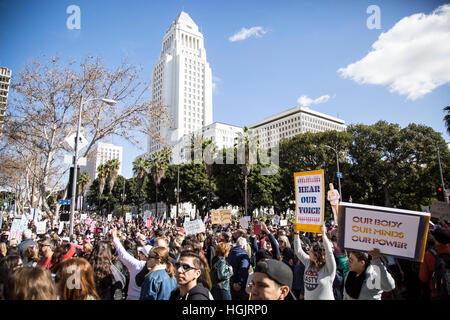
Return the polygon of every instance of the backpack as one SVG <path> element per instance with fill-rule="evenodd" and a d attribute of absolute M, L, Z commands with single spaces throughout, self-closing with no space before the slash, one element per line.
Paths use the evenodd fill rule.
<path fill-rule="evenodd" d="M 436 295 L 436 299 L 450 299 L 450 256 L 447 254 L 438 254 L 433 248 L 429 251 L 434 255 L 435 259 L 434 270 L 433 269 L 432 279 L 433 287 Z"/>

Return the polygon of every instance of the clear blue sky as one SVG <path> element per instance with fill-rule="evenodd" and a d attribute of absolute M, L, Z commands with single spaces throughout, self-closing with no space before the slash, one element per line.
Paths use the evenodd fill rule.
<path fill-rule="evenodd" d="M 331 98 L 325 103 L 309 106 L 315 110 L 342 118 L 349 124 L 357 123 L 372 124 L 379 120 L 397 123 L 403 127 L 412 122 L 426 125 L 443 134 L 444 139 L 450 141 L 444 126 L 442 108 L 450 103 L 450 93 L 448 81 L 418 99 L 408 99 L 407 95 L 389 91 L 389 85 L 361 84 L 340 75 L 337 70 L 363 59 L 372 49 L 372 45 L 383 32 L 387 32 L 402 19 L 417 13 L 429 14 L 445 2 L 428 0 L 353 1 L 247 0 L 160 1 L 66 0 L 0 0 L 0 64 L 18 73 L 31 57 L 59 55 L 65 60 L 80 59 L 87 55 L 103 56 L 107 65 L 117 65 L 126 55 L 131 63 L 141 65 L 144 70 L 144 80 L 150 81 L 152 67 L 158 58 L 163 34 L 183 8 L 197 24 L 204 36 L 206 51 L 216 86 L 213 95 L 213 120 L 241 126 L 248 126 L 273 114 L 298 105 L 297 99 L 304 95 L 313 100 L 327 94 Z M 146 149 L 146 138 L 142 139 L 142 151 L 114 137 L 112 143 L 124 145 L 123 176 L 132 177 L 132 160 Z M 73 3 L 81 8 L 81 30 L 68 30 L 66 8 Z M 266 32 L 259 37 L 250 37 L 241 41 L 232 42 L 228 39 L 243 28 L 249 28 L 261 26 Z M 369 5 L 377 5 L 381 11 L 381 29 L 368 29 L 366 22 L 370 15 L 365 11 Z M 414 59 L 409 60 L 410 69 L 416 68 Z"/>

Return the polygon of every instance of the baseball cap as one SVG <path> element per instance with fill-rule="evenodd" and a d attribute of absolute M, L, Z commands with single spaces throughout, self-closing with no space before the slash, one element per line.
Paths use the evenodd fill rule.
<path fill-rule="evenodd" d="M 150 251 L 152 248 L 152 246 L 150 245 L 145 245 L 147 246 L 140 247 L 138 248 L 138 252 L 140 252 L 146 256 L 148 259 L 148 255 Z"/>
<path fill-rule="evenodd" d="M 276 282 L 280 285 L 289 287 L 289 295 L 291 299 L 296 300 L 296 299 L 292 292 L 293 273 L 290 267 L 283 262 L 277 260 L 271 259 L 257 263 L 254 273 L 258 272 L 266 274 L 269 278 Z"/>

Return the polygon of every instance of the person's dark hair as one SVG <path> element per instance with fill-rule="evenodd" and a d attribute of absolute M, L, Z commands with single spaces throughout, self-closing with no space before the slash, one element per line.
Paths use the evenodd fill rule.
<path fill-rule="evenodd" d="M 311 248 L 315 257 L 316 261 L 314 262 L 311 261 L 311 263 L 316 270 L 320 270 L 326 263 L 325 254 L 325 249 L 323 245 L 319 242 L 315 241 L 311 246 Z"/>
<path fill-rule="evenodd" d="M 132 251 L 132 252 L 136 251 L 136 243 L 134 241 L 127 239 L 125 239 L 123 245 L 126 251 Z"/>
<path fill-rule="evenodd" d="M 14 255 L 8 256 L 8 255 L 1 259 L 0 260 L 0 283 L 5 283 L 5 282 L 9 276 L 14 270 L 16 268 L 20 266 L 20 263 L 21 259 L 19 255 Z"/>
<path fill-rule="evenodd" d="M 92 266 L 94 273 L 94 277 L 97 289 L 97 290 L 101 291 L 109 287 L 113 284 L 113 277 L 111 269 L 112 261 L 112 249 L 108 241 L 99 241 L 93 249 L 91 253 L 88 261 Z"/>
<path fill-rule="evenodd" d="M 71 246 L 71 244 L 69 243 L 64 243 L 64 241 L 61 245 L 57 245 L 54 249 L 54 252 L 51 259 L 51 264 L 56 267 L 56 265 L 63 261 L 64 255 L 70 250 Z"/>
<path fill-rule="evenodd" d="M 371 257 L 368 253 L 364 252 L 356 251 L 350 251 L 349 254 L 353 254 L 355 257 L 359 262 L 364 261 L 366 266 L 366 269 L 371 263 Z"/>
<path fill-rule="evenodd" d="M 7 250 L 7 252 L 6 256 L 13 256 L 20 255 L 19 249 L 16 247 L 10 247 Z"/>
<path fill-rule="evenodd" d="M 49 271 L 41 268 L 25 267 L 12 273 L 5 284 L 4 291 L 5 300 L 56 300 L 56 287 Z"/>
<path fill-rule="evenodd" d="M 196 253 L 197 252 L 191 251 L 182 251 L 180 254 L 180 259 L 184 257 L 189 257 L 193 258 L 193 263 L 195 268 L 201 270 L 201 274 L 199 278 L 197 279 L 197 283 L 202 283 L 205 288 L 210 288 L 210 286 L 208 283 L 206 275 L 206 271 L 204 263 L 201 256 Z"/>

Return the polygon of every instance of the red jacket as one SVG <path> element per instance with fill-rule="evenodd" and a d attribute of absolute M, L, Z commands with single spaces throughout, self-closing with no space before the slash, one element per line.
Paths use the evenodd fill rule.
<path fill-rule="evenodd" d="M 427 251 L 424 256 L 424 259 L 420 267 L 419 277 L 422 282 L 429 285 L 431 292 L 431 296 L 434 298 L 435 294 L 432 281 L 432 275 L 434 270 L 435 258 L 431 252 Z M 434 247 L 438 254 L 450 254 L 450 244 L 440 244 Z"/>

